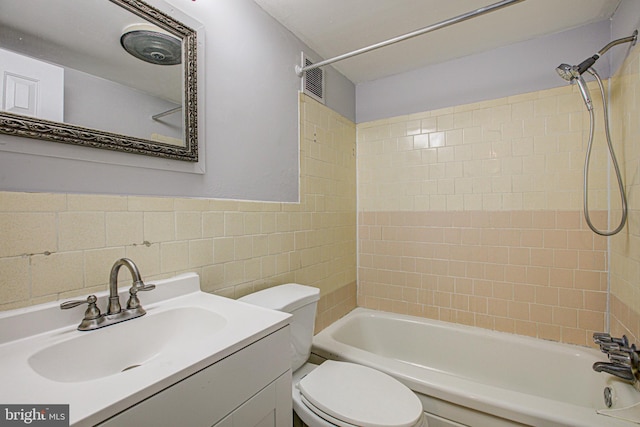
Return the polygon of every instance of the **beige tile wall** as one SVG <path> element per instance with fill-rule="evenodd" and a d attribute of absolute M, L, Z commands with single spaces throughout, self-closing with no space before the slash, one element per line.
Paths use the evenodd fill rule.
<path fill-rule="evenodd" d="M 585 151 L 587 118 L 575 88 L 566 87 L 358 125 L 358 188 L 360 248 L 359 305 L 414 314 L 579 344 L 588 343 L 591 331 L 605 328 L 607 255 L 606 242 L 590 233 L 580 218 L 582 166 Z M 185 271 L 200 272 L 205 290 L 233 297 L 290 280 L 321 288 L 317 328 L 323 328 L 355 306 L 355 125 L 317 103 L 302 96 L 301 204 L 170 198 L 0 192 L 0 309 L 8 309 L 105 290 L 110 263 L 123 255 L 135 259 L 147 279 L 166 277 Z M 637 48 L 613 82 L 613 127 L 622 156 L 631 209 L 628 228 L 612 241 L 611 292 L 612 332 L 640 336 L 637 180 L 638 153 L 638 57 Z M 594 152 L 591 199 L 594 210 L 607 206 L 607 155 L 600 145 Z M 606 215 L 596 210 L 593 215 L 599 226 L 606 227 Z M 595 138 L 603 138 L 601 122 Z"/>
<path fill-rule="evenodd" d="M 524 211 L 392 212 L 360 213 L 359 218 L 360 259 L 358 304 L 366 307 L 421 316 L 558 341 L 586 344 L 592 332 L 603 330 L 605 322 L 607 281 L 606 268 L 606 240 L 596 237 L 583 225 L 579 211 Z"/>
<path fill-rule="evenodd" d="M 588 116 L 578 91 L 569 84 L 559 88 L 427 112 L 358 124 L 358 195 L 359 211 L 428 211 L 577 210 L 582 207 L 582 172 L 588 126 Z M 606 151 L 601 145 L 594 150 L 591 174 L 591 207 L 604 208 L 608 204 Z M 597 137 L 602 137 L 602 126 L 598 126 Z M 597 86 L 590 85 L 594 94 Z"/>
<path fill-rule="evenodd" d="M 110 267 L 116 259 L 127 256 L 134 260 L 146 280 L 168 277 L 186 271 L 198 271 L 206 291 L 236 298 L 257 289 L 288 282 L 295 282 L 320 287 L 322 297 L 317 325 L 326 325 L 355 306 L 356 256 L 355 124 L 301 94 L 301 203 L 274 203 L 176 198 L 0 192 L 0 309 L 4 310 L 106 290 Z M 121 280 L 130 282 L 123 270 Z"/>
<path fill-rule="evenodd" d="M 589 120 L 578 91 L 569 85 L 559 88 L 372 122 L 358 125 L 359 278 L 358 305 L 406 313 L 577 344 L 589 344 L 591 332 L 605 329 L 607 292 L 607 241 L 589 232 L 582 218 L 582 171 Z M 590 200 L 595 223 L 606 228 L 607 217 L 602 211 L 608 202 L 606 151 L 598 146 L 593 153 Z M 601 125 L 595 137 L 603 136 Z"/>
<path fill-rule="evenodd" d="M 627 334 L 633 342 L 640 345 L 640 180 L 638 173 L 640 169 L 640 79 L 640 49 L 636 46 L 630 53 L 620 70 L 612 80 L 612 90 L 611 94 L 612 104 L 612 133 L 614 146 L 625 182 L 629 206 L 628 225 L 623 231 L 611 239 L 611 331 L 617 335 Z M 614 176 L 612 176 L 612 192 L 616 192 Z"/>

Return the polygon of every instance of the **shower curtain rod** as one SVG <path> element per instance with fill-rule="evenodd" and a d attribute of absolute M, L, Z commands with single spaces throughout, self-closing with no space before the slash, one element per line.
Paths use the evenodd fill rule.
<path fill-rule="evenodd" d="M 499 2 L 468 12 L 412 32 L 381 42 L 340 55 L 317 63 L 302 67 L 299 65 L 294 66 L 296 73 L 300 78 L 305 71 L 321 67 L 346 59 L 383 47 L 393 44 L 436 30 L 482 15 L 486 14 L 525 0 L 504 0 Z"/>
<path fill-rule="evenodd" d="M 156 114 L 150 117 L 154 120 L 157 120 L 162 117 L 175 113 L 182 110 L 182 106 L 179 106 L 163 112 Z"/>

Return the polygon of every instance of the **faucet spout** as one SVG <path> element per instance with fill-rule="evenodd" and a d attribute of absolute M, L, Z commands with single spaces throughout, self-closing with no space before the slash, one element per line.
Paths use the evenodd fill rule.
<path fill-rule="evenodd" d="M 109 315 L 118 313 L 122 310 L 118 294 L 118 274 L 121 267 L 124 266 L 130 271 L 133 281 L 133 287 L 138 288 L 143 288 L 145 287 L 138 269 L 135 263 L 131 260 L 127 258 L 121 258 L 113 264 L 110 274 L 109 289 L 109 298 L 107 314 Z"/>
<path fill-rule="evenodd" d="M 142 316 L 146 314 L 146 310 L 144 310 L 137 295 L 138 291 L 148 291 L 156 288 L 154 284 L 145 284 L 142 279 L 136 264 L 131 260 L 127 258 L 121 258 L 114 263 L 110 273 L 108 305 L 106 313 L 102 314 L 96 305 L 97 299 L 95 295 L 91 295 L 85 300 L 80 300 L 68 301 L 61 304 L 61 309 L 69 309 L 85 303 L 89 304 L 84 317 L 77 330 L 87 331 L 96 329 L 111 325 Z M 121 308 L 118 291 L 118 275 L 119 271 L 122 266 L 127 267 L 133 279 L 133 284 L 129 290 L 130 295 L 126 309 Z"/>
<path fill-rule="evenodd" d="M 593 365 L 593 370 L 597 372 L 605 372 L 627 381 L 634 382 L 636 381 L 636 379 L 632 369 L 629 365 L 624 365 L 615 363 L 603 362 L 595 362 Z"/>

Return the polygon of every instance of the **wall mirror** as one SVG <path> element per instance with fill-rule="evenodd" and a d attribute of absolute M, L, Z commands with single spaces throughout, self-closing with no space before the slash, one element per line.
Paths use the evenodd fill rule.
<path fill-rule="evenodd" d="M 139 0 L 0 0 L 0 133 L 9 135 L 193 162 L 198 162 L 197 97 L 197 47 L 196 32 L 159 9 Z"/>

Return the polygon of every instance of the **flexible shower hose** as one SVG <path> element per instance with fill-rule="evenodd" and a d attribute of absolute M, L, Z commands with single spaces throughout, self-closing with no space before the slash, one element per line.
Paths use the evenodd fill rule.
<path fill-rule="evenodd" d="M 595 121 L 593 109 L 589 109 L 590 121 L 590 128 L 587 152 L 585 157 L 583 189 L 584 193 L 584 214 L 586 222 L 592 231 L 597 234 L 603 236 L 611 236 L 620 232 L 624 227 L 627 217 L 627 201 L 622 180 L 620 171 L 611 140 L 609 125 L 608 111 L 608 107 L 603 84 L 600 77 L 592 67 L 587 70 L 596 80 L 599 87 L 603 102 L 605 131 L 608 148 L 616 176 L 621 200 L 622 216 L 619 225 L 613 230 L 601 231 L 594 226 L 590 218 L 588 203 L 588 180 L 590 159 L 594 136 L 594 123 Z"/>

